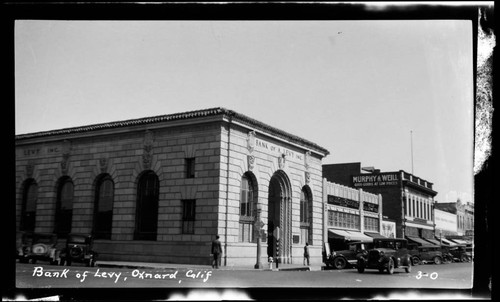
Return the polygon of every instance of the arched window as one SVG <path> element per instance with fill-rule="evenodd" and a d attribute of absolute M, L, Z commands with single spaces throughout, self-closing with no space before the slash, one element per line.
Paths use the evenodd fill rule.
<path fill-rule="evenodd" d="M 303 223 L 307 223 L 310 221 L 308 220 L 309 214 L 309 198 L 307 192 L 306 193 L 304 188 L 301 192 L 300 203 L 300 222 Z"/>
<path fill-rule="evenodd" d="M 28 179 L 25 183 L 23 190 L 21 215 L 20 228 L 21 231 L 29 231 L 33 232 L 35 228 L 36 207 L 38 191 L 38 186 L 33 179 Z"/>
<path fill-rule="evenodd" d="M 109 175 L 105 175 L 98 178 L 96 185 L 94 211 L 94 225 L 93 233 L 96 239 L 111 239 L 112 221 L 113 210 L 114 192 L 114 183 Z"/>
<path fill-rule="evenodd" d="M 134 240 L 156 240 L 157 234 L 158 212 L 159 188 L 159 180 L 156 174 L 150 170 L 142 174 L 139 179 L 137 193 L 136 218 L 136 226 Z"/>
<path fill-rule="evenodd" d="M 240 242 L 254 242 L 253 229 L 253 224 L 255 220 L 255 215 L 254 211 L 255 207 L 255 202 L 254 185 L 251 180 L 247 174 L 243 175 L 241 180 L 240 195 L 240 216 L 239 239 Z"/>
<path fill-rule="evenodd" d="M 311 218 L 312 202 L 310 190 L 307 186 L 304 186 L 301 191 L 300 202 L 300 220 L 301 240 L 301 244 L 310 243 L 311 235 Z"/>
<path fill-rule="evenodd" d="M 72 220 L 72 215 L 74 192 L 74 187 L 73 183 L 69 177 L 63 177 L 59 182 L 57 194 L 56 210 L 55 221 L 55 232 L 58 236 L 63 238 L 67 236 L 67 234 L 71 232 Z"/>

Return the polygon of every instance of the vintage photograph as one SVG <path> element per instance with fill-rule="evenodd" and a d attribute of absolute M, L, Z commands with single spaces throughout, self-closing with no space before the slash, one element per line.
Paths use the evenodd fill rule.
<path fill-rule="evenodd" d="M 475 203 L 474 175 L 484 164 L 474 144 L 476 72 L 482 51 L 476 51 L 478 26 L 468 19 L 439 18 L 404 20 L 109 20 L 20 19 L 14 22 L 15 143 L 15 288 L 20 289 L 164 289 L 244 289 L 250 288 L 397 289 L 413 299 L 421 289 L 457 290 L 457 295 L 473 288 L 475 253 Z"/>

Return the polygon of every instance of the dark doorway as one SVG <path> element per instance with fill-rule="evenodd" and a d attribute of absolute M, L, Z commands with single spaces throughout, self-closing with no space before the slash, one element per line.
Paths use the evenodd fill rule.
<path fill-rule="evenodd" d="M 281 191 L 281 187 L 277 177 L 273 176 L 270 182 L 268 196 L 268 231 L 267 229 L 268 237 L 268 252 L 267 250 L 268 257 L 273 257 L 273 258 L 277 256 L 277 240 L 274 235 L 276 227 L 280 226 L 280 213 Z"/>

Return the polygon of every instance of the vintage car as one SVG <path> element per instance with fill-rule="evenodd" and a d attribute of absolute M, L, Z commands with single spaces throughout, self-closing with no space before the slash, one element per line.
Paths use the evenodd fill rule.
<path fill-rule="evenodd" d="M 358 254 L 357 269 L 359 273 L 363 273 L 367 269 L 378 269 L 381 273 L 385 271 L 390 274 L 393 274 L 395 268 L 404 268 L 407 273 L 411 272 L 412 263 L 411 262 L 411 256 L 407 248 L 407 240 L 399 238 L 375 238 L 373 241 L 373 248 L 368 250 L 367 254 Z"/>
<path fill-rule="evenodd" d="M 443 257 L 443 263 L 449 263 L 454 262 L 454 258 L 452 254 L 450 252 L 450 246 L 445 245 L 441 245 L 441 250 Z"/>
<path fill-rule="evenodd" d="M 84 234 L 69 234 L 67 238 L 65 247 L 62 250 L 60 254 L 61 261 L 61 265 L 66 265 L 70 266 L 74 262 L 83 263 L 87 266 L 94 267 L 96 262 L 98 254 L 93 250 L 93 236 Z"/>
<path fill-rule="evenodd" d="M 435 245 L 427 245 L 425 246 L 421 246 L 417 247 L 417 252 L 416 254 L 412 254 L 412 265 L 424 264 L 429 263 L 440 264 L 444 262 L 444 257 L 442 251 L 441 246 Z"/>
<path fill-rule="evenodd" d="M 466 247 L 466 245 L 454 245 L 456 246 L 451 246 L 449 249 L 449 253 L 453 256 L 453 260 L 456 262 L 467 262 L 471 261 L 471 255 L 468 255 Z"/>
<path fill-rule="evenodd" d="M 474 247 L 471 245 L 467 245 L 466 248 L 466 254 L 469 258 L 469 261 L 473 261 L 474 259 Z"/>
<path fill-rule="evenodd" d="M 337 269 L 343 269 L 349 267 L 356 266 L 358 254 L 362 253 L 366 253 L 369 248 L 371 248 L 372 242 L 366 241 L 358 241 L 356 242 L 352 242 L 348 244 L 348 250 L 343 250 L 333 251 L 329 256 L 325 263 L 327 267 L 334 267 Z"/>
<path fill-rule="evenodd" d="M 30 262 L 34 264 L 39 260 L 45 261 L 49 261 L 50 264 L 57 264 L 59 257 L 59 252 L 56 247 L 57 241 L 58 239 L 56 234 L 41 233 L 37 233 L 27 232 L 22 235 L 21 245 L 18 249 L 17 253 L 17 257 L 21 263 L 26 263 Z"/>

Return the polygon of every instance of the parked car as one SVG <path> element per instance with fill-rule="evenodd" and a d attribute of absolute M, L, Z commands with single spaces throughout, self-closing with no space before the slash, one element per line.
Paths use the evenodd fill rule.
<path fill-rule="evenodd" d="M 407 246 L 407 240 L 400 238 L 375 238 L 373 242 L 373 248 L 369 250 L 366 254 L 358 254 L 357 269 L 359 273 L 363 273 L 367 269 L 378 269 L 380 273 L 386 271 L 390 274 L 393 274 L 395 268 L 404 268 L 407 273 L 411 272 L 412 263 L 411 262 L 411 256 L 409 253 Z"/>
<path fill-rule="evenodd" d="M 437 245 L 429 245 L 425 246 L 420 246 L 417 248 L 418 254 L 416 254 L 412 255 L 412 263 L 413 265 L 424 264 L 429 263 L 440 264 L 444 262 L 443 258 L 444 259 L 441 247 Z"/>
<path fill-rule="evenodd" d="M 450 252 L 450 246 L 442 245 L 441 246 L 441 250 L 443 257 L 443 263 L 450 263 L 454 261 L 453 256 Z"/>
<path fill-rule="evenodd" d="M 457 262 L 468 262 L 471 260 L 471 256 L 469 256 L 466 249 L 466 245 L 458 245 L 450 247 L 449 251 L 452 256 L 453 256 L 453 260 Z"/>
<path fill-rule="evenodd" d="M 418 265 L 420 264 L 419 257 L 418 258 L 419 254 L 418 245 L 419 244 L 407 242 L 407 248 L 411 258 L 413 266 Z"/>
<path fill-rule="evenodd" d="M 337 269 L 343 269 L 347 267 L 351 267 L 356 266 L 357 258 L 359 254 L 367 253 L 367 250 L 371 248 L 373 242 L 365 241 L 359 241 L 355 242 L 348 243 L 348 250 L 343 250 L 333 251 L 329 256 L 325 263 L 327 267 L 334 267 Z"/>
<path fill-rule="evenodd" d="M 21 245 L 18 249 L 17 253 L 17 257 L 21 263 L 26 263 L 30 262 L 34 264 L 39 260 L 45 261 L 49 261 L 50 264 L 57 264 L 59 257 L 59 252 L 56 247 L 57 241 L 58 239 L 56 234 L 40 233 L 27 232 L 22 235 Z"/>
<path fill-rule="evenodd" d="M 60 256 L 61 260 L 61 265 L 66 265 L 70 266 L 73 262 L 84 263 L 88 266 L 92 267 L 95 266 L 98 254 L 93 250 L 93 236 L 85 234 L 69 234 L 67 238 L 65 246 L 61 252 Z"/>
<path fill-rule="evenodd" d="M 467 245 L 465 249 L 466 249 L 466 254 L 469 258 L 469 261 L 473 261 L 474 259 L 474 248 L 472 244 L 468 245 Z"/>

